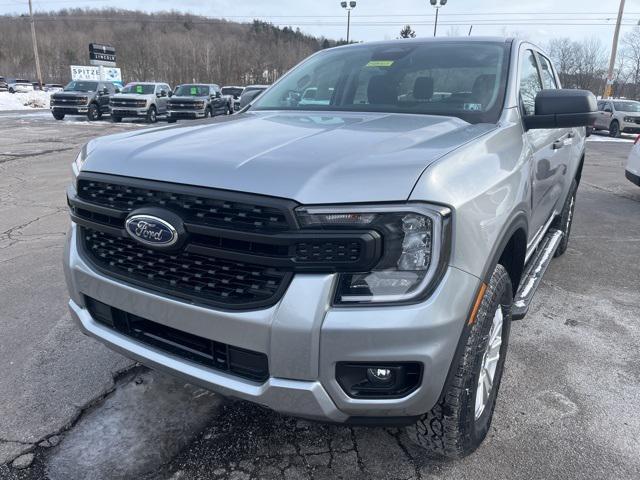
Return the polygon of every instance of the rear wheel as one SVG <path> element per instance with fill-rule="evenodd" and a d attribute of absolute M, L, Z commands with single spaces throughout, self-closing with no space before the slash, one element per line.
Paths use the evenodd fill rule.
<path fill-rule="evenodd" d="M 612 137 L 616 138 L 620 137 L 620 128 L 618 120 L 614 120 L 610 125 L 609 129 L 609 133 L 610 137 Z"/>
<path fill-rule="evenodd" d="M 470 328 L 464 349 L 452 375 L 438 403 L 413 426 L 407 428 L 407 432 L 412 440 L 429 451 L 450 458 L 459 458 L 470 454 L 479 446 L 486 436 L 490 426 L 503 371 L 507 348 L 511 322 L 512 288 L 510 277 L 502 265 L 496 265 L 484 294 L 474 322 Z"/>
<path fill-rule="evenodd" d="M 556 219 L 552 227 L 562 231 L 563 233 L 563 237 L 558 247 L 555 252 L 554 257 L 558 257 L 565 253 L 568 245 L 571 229 L 574 211 L 577 190 L 578 186 L 576 180 L 573 180 L 570 190 L 560 215 Z"/>
<path fill-rule="evenodd" d="M 52 114 L 54 118 L 54 119 L 58 120 L 62 120 L 65 118 L 65 114 L 63 113 L 53 111 Z"/>
<path fill-rule="evenodd" d="M 155 106 L 152 105 L 149 109 L 146 116 L 146 119 L 148 123 L 156 123 L 157 121 L 157 112 Z"/>

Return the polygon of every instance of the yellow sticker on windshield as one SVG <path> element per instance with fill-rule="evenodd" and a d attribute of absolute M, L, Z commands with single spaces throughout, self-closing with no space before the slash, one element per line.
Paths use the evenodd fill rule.
<path fill-rule="evenodd" d="M 393 65 L 394 61 L 390 60 L 379 60 L 375 61 L 371 61 L 367 63 L 366 67 L 389 67 Z"/>

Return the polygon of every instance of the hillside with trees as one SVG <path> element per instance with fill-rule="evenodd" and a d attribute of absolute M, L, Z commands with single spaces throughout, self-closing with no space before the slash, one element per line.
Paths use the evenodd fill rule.
<path fill-rule="evenodd" d="M 125 81 L 162 80 L 174 85 L 180 82 L 196 81 L 228 84 L 269 83 L 307 56 L 320 49 L 334 46 L 336 42 L 307 35 L 288 27 L 280 28 L 265 22 L 256 20 L 250 23 L 239 23 L 176 12 L 148 13 L 112 9 L 96 10 L 72 9 L 35 16 L 43 78 L 45 82 L 66 82 L 71 79 L 69 65 L 88 65 L 88 45 L 93 42 L 113 45 L 117 50 L 118 63 Z M 28 16 L 5 16 L 0 16 L 1 47 L 0 52 L 0 75 L 36 79 L 36 75 Z"/>

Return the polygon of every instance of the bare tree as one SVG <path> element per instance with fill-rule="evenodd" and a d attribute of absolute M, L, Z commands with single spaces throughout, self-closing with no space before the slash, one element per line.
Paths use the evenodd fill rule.
<path fill-rule="evenodd" d="M 406 25 L 401 29 L 400 34 L 400 38 L 415 38 L 416 36 L 416 32 L 412 29 L 410 25 Z"/>

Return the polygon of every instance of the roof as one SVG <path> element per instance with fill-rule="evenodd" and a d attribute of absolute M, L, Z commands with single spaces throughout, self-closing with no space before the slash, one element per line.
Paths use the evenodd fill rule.
<path fill-rule="evenodd" d="M 356 48 L 360 46 L 382 46 L 386 45 L 391 46 L 401 44 L 418 44 L 441 43 L 510 43 L 515 39 L 511 37 L 487 36 L 463 36 L 459 37 L 420 37 L 405 39 L 401 39 L 378 41 L 370 42 L 354 43 L 347 45 L 343 45 L 335 48 Z"/>

